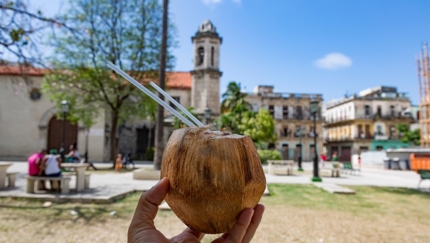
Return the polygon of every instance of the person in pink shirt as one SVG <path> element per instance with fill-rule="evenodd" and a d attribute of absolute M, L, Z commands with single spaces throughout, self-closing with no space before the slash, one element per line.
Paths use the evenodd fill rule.
<path fill-rule="evenodd" d="M 32 154 L 28 159 L 28 164 L 29 168 L 28 173 L 30 176 L 41 176 L 43 171 L 41 168 L 42 162 L 47 152 L 47 150 L 46 149 L 42 149 L 37 153 Z M 42 186 L 41 187 L 40 189 L 44 190 L 45 188 L 45 183 L 46 182 L 42 181 L 38 184 Z"/>
<path fill-rule="evenodd" d="M 47 152 L 44 148 L 37 153 L 32 154 L 28 159 L 29 170 L 28 173 L 31 176 L 40 176 L 42 171 L 40 170 L 40 166 L 44 157 Z"/>

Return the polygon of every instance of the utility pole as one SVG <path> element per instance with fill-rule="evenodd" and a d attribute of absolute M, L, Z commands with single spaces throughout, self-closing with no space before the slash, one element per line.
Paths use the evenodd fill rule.
<path fill-rule="evenodd" d="M 160 170 L 161 168 L 162 158 L 164 150 L 165 145 L 164 144 L 164 108 L 160 105 L 158 105 L 158 110 L 157 112 L 155 138 L 156 147 L 154 159 L 154 170 Z M 159 81 L 159 87 L 165 91 L 165 78 L 166 64 L 167 42 L 168 15 L 168 0 L 163 0 L 163 13 L 162 34 L 161 51 L 160 58 Z M 164 96 L 159 92 L 159 98 L 164 100 Z"/>

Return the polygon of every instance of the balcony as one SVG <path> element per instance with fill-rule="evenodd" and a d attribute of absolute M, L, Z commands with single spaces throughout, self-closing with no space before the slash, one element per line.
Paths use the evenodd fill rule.
<path fill-rule="evenodd" d="M 272 117 L 276 120 L 308 120 L 313 121 L 313 117 L 312 115 L 294 114 L 284 114 L 282 117 L 282 119 L 277 119 L 273 113 Z M 316 120 L 319 121 L 323 120 L 319 115 L 318 117 L 317 115 Z"/>
<path fill-rule="evenodd" d="M 351 121 L 360 119 L 361 120 L 373 120 L 380 119 L 384 120 L 403 119 L 412 119 L 412 116 L 409 114 L 388 115 L 381 115 L 377 113 L 376 113 L 372 115 L 368 114 L 360 115 L 355 115 L 354 117 L 350 118 L 345 116 L 345 117 L 332 118 L 330 119 L 326 118 L 324 119 L 325 123 L 330 124 Z"/>
<path fill-rule="evenodd" d="M 315 99 L 322 100 L 322 94 L 316 94 L 296 93 L 275 93 L 269 92 L 267 93 L 248 93 L 247 95 L 250 97 L 256 96 L 260 96 L 264 98 L 273 98 L 292 99 Z"/>
<path fill-rule="evenodd" d="M 365 135 L 363 134 L 360 136 L 357 135 L 352 137 L 350 136 L 346 136 L 338 138 L 326 138 L 325 140 L 328 142 L 349 141 L 360 140 L 397 140 L 401 139 L 402 136 L 397 134 L 398 135 L 393 134 L 389 135 L 383 134 L 379 133 L 381 134 L 369 134 Z"/>

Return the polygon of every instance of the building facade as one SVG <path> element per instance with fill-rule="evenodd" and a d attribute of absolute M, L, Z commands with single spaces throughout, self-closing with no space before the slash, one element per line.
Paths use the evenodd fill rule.
<path fill-rule="evenodd" d="M 312 161 L 314 154 L 314 125 L 313 118 L 310 111 L 310 104 L 311 100 L 317 100 L 319 103 L 319 110 L 316 116 L 316 127 L 317 141 L 317 153 L 321 154 L 323 150 L 321 108 L 323 99 L 321 94 L 282 93 L 274 92 L 274 86 L 266 85 L 256 86 L 253 92 L 247 95 L 246 100 L 251 104 L 254 111 L 257 111 L 261 108 L 265 108 L 270 112 L 276 123 L 275 127 L 278 138 L 275 146 L 281 153 L 284 160 L 292 159 L 296 160 L 300 153 L 303 161 Z"/>
<path fill-rule="evenodd" d="M 63 121 L 56 116 L 58 112 L 55 106 L 40 90 L 45 70 L 32 68 L 27 70 L 21 70 L 18 66 L 0 65 L 0 158 L 7 159 L 23 159 L 42 148 L 59 149 L 62 139 L 62 129 Z M 220 46 L 222 38 L 217 34 L 215 26 L 208 19 L 200 25 L 196 34 L 191 38 L 194 45 L 194 70 L 190 72 L 166 72 L 166 92 L 185 107 L 194 106 L 199 118 L 203 121 L 203 114 L 206 108 L 211 109 L 211 120 L 215 119 L 220 113 L 219 91 L 221 73 L 219 69 L 219 60 Z M 81 124 L 72 124 L 66 121 L 66 152 L 69 145 L 76 142 L 79 150 L 82 155 L 88 150 L 90 161 L 108 161 L 110 152 L 109 147 L 110 139 L 118 139 L 118 148 L 120 153 L 131 153 L 134 159 L 145 159 L 149 148 L 154 147 L 155 129 L 155 123 L 149 120 L 131 119 L 125 122 L 118 127 L 116 138 L 110 138 L 109 131 L 109 110 L 103 110 L 93 126 L 88 129 Z M 164 139 L 166 142 L 173 131 L 172 123 L 174 119 L 172 115 L 165 110 L 165 121 Z"/>
<path fill-rule="evenodd" d="M 211 116 L 218 117 L 220 113 L 220 78 L 222 74 L 219 69 L 220 65 L 220 46 L 222 42 L 222 39 L 217 32 L 215 27 L 209 20 L 205 20 L 197 32 L 192 38 L 194 52 L 193 55 L 194 70 L 191 71 L 192 77 L 191 100 L 191 106 L 194 107 L 195 113 L 203 116 L 205 110 L 210 109 L 211 113 Z"/>
<path fill-rule="evenodd" d="M 44 75 L 44 71 L 40 69 L 32 69 L 22 70 L 17 66 L 4 65 L 0 67 L 0 156 L 4 158 L 13 158 L 22 159 L 43 148 L 59 150 L 62 139 L 62 133 L 63 121 L 56 116 L 57 112 L 55 105 L 45 96 L 40 92 L 40 86 Z M 92 128 L 88 130 L 81 124 L 72 124 L 67 121 L 65 139 L 67 152 L 69 145 L 76 142 L 81 153 L 83 155 L 87 146 L 93 157 L 100 159 L 104 157 L 104 114 L 102 113 Z M 23 71 L 27 72 L 25 76 L 21 75 Z"/>
<path fill-rule="evenodd" d="M 399 93 L 395 87 L 380 86 L 362 91 L 357 95 L 325 103 L 325 122 L 326 136 L 324 141 L 329 157 L 336 151 L 341 161 L 350 161 L 352 155 L 369 150 L 380 150 L 390 148 L 406 147 L 410 144 L 405 144 L 399 141 L 400 135 L 397 131 L 396 124 L 412 124 L 414 120 L 410 112 L 411 106 L 409 98 L 403 93 Z"/>

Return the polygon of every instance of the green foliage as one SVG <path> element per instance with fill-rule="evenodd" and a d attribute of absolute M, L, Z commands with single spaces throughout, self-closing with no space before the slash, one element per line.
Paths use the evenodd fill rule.
<path fill-rule="evenodd" d="M 221 110 L 222 114 L 228 113 L 233 111 L 233 110 L 239 106 L 241 106 L 243 110 L 244 109 L 249 110 L 251 106 L 245 99 L 247 95 L 246 93 L 242 93 L 241 91 L 241 87 L 240 83 L 237 83 L 233 81 L 228 84 L 228 86 L 226 91 L 222 96 L 223 100 L 221 104 Z"/>
<path fill-rule="evenodd" d="M 154 160 L 155 148 L 153 147 L 151 147 L 147 149 L 145 155 L 146 160 L 148 161 L 152 161 Z"/>
<path fill-rule="evenodd" d="M 221 109 L 222 115 L 218 118 L 217 123 L 220 128 L 225 128 L 231 131 L 231 132 L 239 134 L 240 133 L 239 125 L 241 122 L 244 114 L 250 111 L 250 105 L 245 99 L 247 94 L 241 92 L 241 88 L 240 83 L 236 83 L 235 81 L 232 81 L 228 84 L 226 92 L 222 96 L 223 99 L 221 105 Z"/>
<path fill-rule="evenodd" d="M 420 145 L 420 131 L 421 130 L 417 129 L 411 132 L 407 124 L 398 124 L 397 127 L 397 129 L 401 136 L 401 138 L 400 140 L 405 143 L 412 143 L 412 144 L 417 146 Z"/>
<path fill-rule="evenodd" d="M 111 136 L 115 136 L 117 127 L 122 121 L 140 118 L 149 118 L 154 119 L 157 107 L 155 102 L 120 76 L 106 67 L 108 61 L 117 65 L 137 80 L 145 83 L 158 78 L 161 32 L 163 10 L 158 0 L 148 0 L 144 2 L 137 0 L 120 0 L 116 1 L 102 0 L 89 1 L 85 0 L 70 1 L 69 8 L 60 18 L 75 31 L 63 29 L 51 37 L 50 44 L 54 49 L 54 53 L 50 60 L 53 67 L 52 72 L 46 75 L 42 87 L 44 93 L 59 106 L 61 100 L 67 99 L 71 104 L 70 120 L 81 120 L 86 124 L 91 125 L 102 109 L 108 109 L 107 114 L 111 121 Z M 167 68 L 173 67 L 174 59 L 170 53 L 175 44 L 173 37 L 174 28 L 170 28 L 170 37 L 168 43 Z M 111 150 L 116 150 L 115 139 L 112 139 Z"/>
<path fill-rule="evenodd" d="M 241 105 L 236 105 L 238 106 L 234 106 L 230 112 L 223 114 L 219 117 L 217 121 L 218 127 L 227 129 L 234 133 L 238 134 L 242 134 L 241 130 L 240 130 L 239 126 L 242 120 L 242 118 L 246 113 L 250 112 L 245 106 Z"/>
<path fill-rule="evenodd" d="M 282 158 L 280 152 L 276 150 L 257 150 L 259 156 L 261 161 L 263 164 L 267 164 L 267 161 L 270 160 L 281 160 Z"/>
<path fill-rule="evenodd" d="M 222 107 L 223 113 L 217 120 L 218 127 L 227 129 L 234 133 L 239 134 L 248 135 L 257 144 L 266 144 L 275 142 L 277 138 L 275 131 L 275 123 L 269 112 L 263 108 L 256 112 L 251 111 L 251 106 L 245 99 L 247 94 L 241 92 L 240 84 L 233 82 L 228 83 L 227 91 L 221 96 L 225 99 L 222 102 Z"/>
<path fill-rule="evenodd" d="M 70 26 L 81 31 L 73 32 L 64 29 L 58 34 L 52 37 L 51 43 L 54 48 L 54 55 L 50 58 L 55 70 L 44 79 L 43 90 L 53 101 L 59 104 L 61 100 L 66 99 L 72 103 L 72 113 L 70 119 L 77 117 L 90 121 L 96 117 L 101 108 L 109 108 L 122 121 L 135 117 L 139 118 L 154 117 L 156 108 L 155 102 L 115 73 L 105 67 L 108 60 L 128 71 L 135 79 L 143 81 L 155 80 L 158 76 L 159 55 L 160 51 L 160 38 L 153 38 L 161 35 L 161 29 L 162 7 L 157 0 L 149 0 L 143 4 L 137 0 L 128 1 L 122 0 L 113 2 L 106 0 L 90 1 L 80 0 L 78 1 L 70 1 L 70 7 L 61 18 Z M 168 67 L 172 67 L 174 60 L 172 56 L 168 54 Z M 174 44 L 170 41 L 170 50 Z"/>
<path fill-rule="evenodd" d="M 61 22 L 56 17 L 50 18 L 44 16 L 40 10 L 32 8 L 29 1 L 17 0 L 4 0 L 0 2 L 0 55 L 2 59 L 7 58 L 17 62 L 25 67 L 25 65 L 31 64 L 44 65 L 42 58 L 43 54 L 38 48 L 43 44 L 43 31 L 49 28 L 52 30 L 59 28 L 69 28 Z"/>
<path fill-rule="evenodd" d="M 246 112 L 242 118 L 241 122 L 238 127 L 242 134 L 250 136 L 254 142 L 259 142 L 274 143 L 277 139 L 277 134 L 273 131 L 275 131 L 275 123 L 273 119 L 268 110 L 262 108 L 257 112 Z"/>
<path fill-rule="evenodd" d="M 180 129 L 183 124 L 181 120 L 175 116 L 174 118 L 174 122 L 173 123 L 174 129 Z M 194 109 L 193 107 L 190 107 L 186 109 L 195 117 L 197 117 L 197 116 L 194 112 L 193 113 Z M 185 117 L 188 118 L 182 111 L 178 112 Z M 189 119 L 190 121 L 192 120 L 190 119 Z"/>

